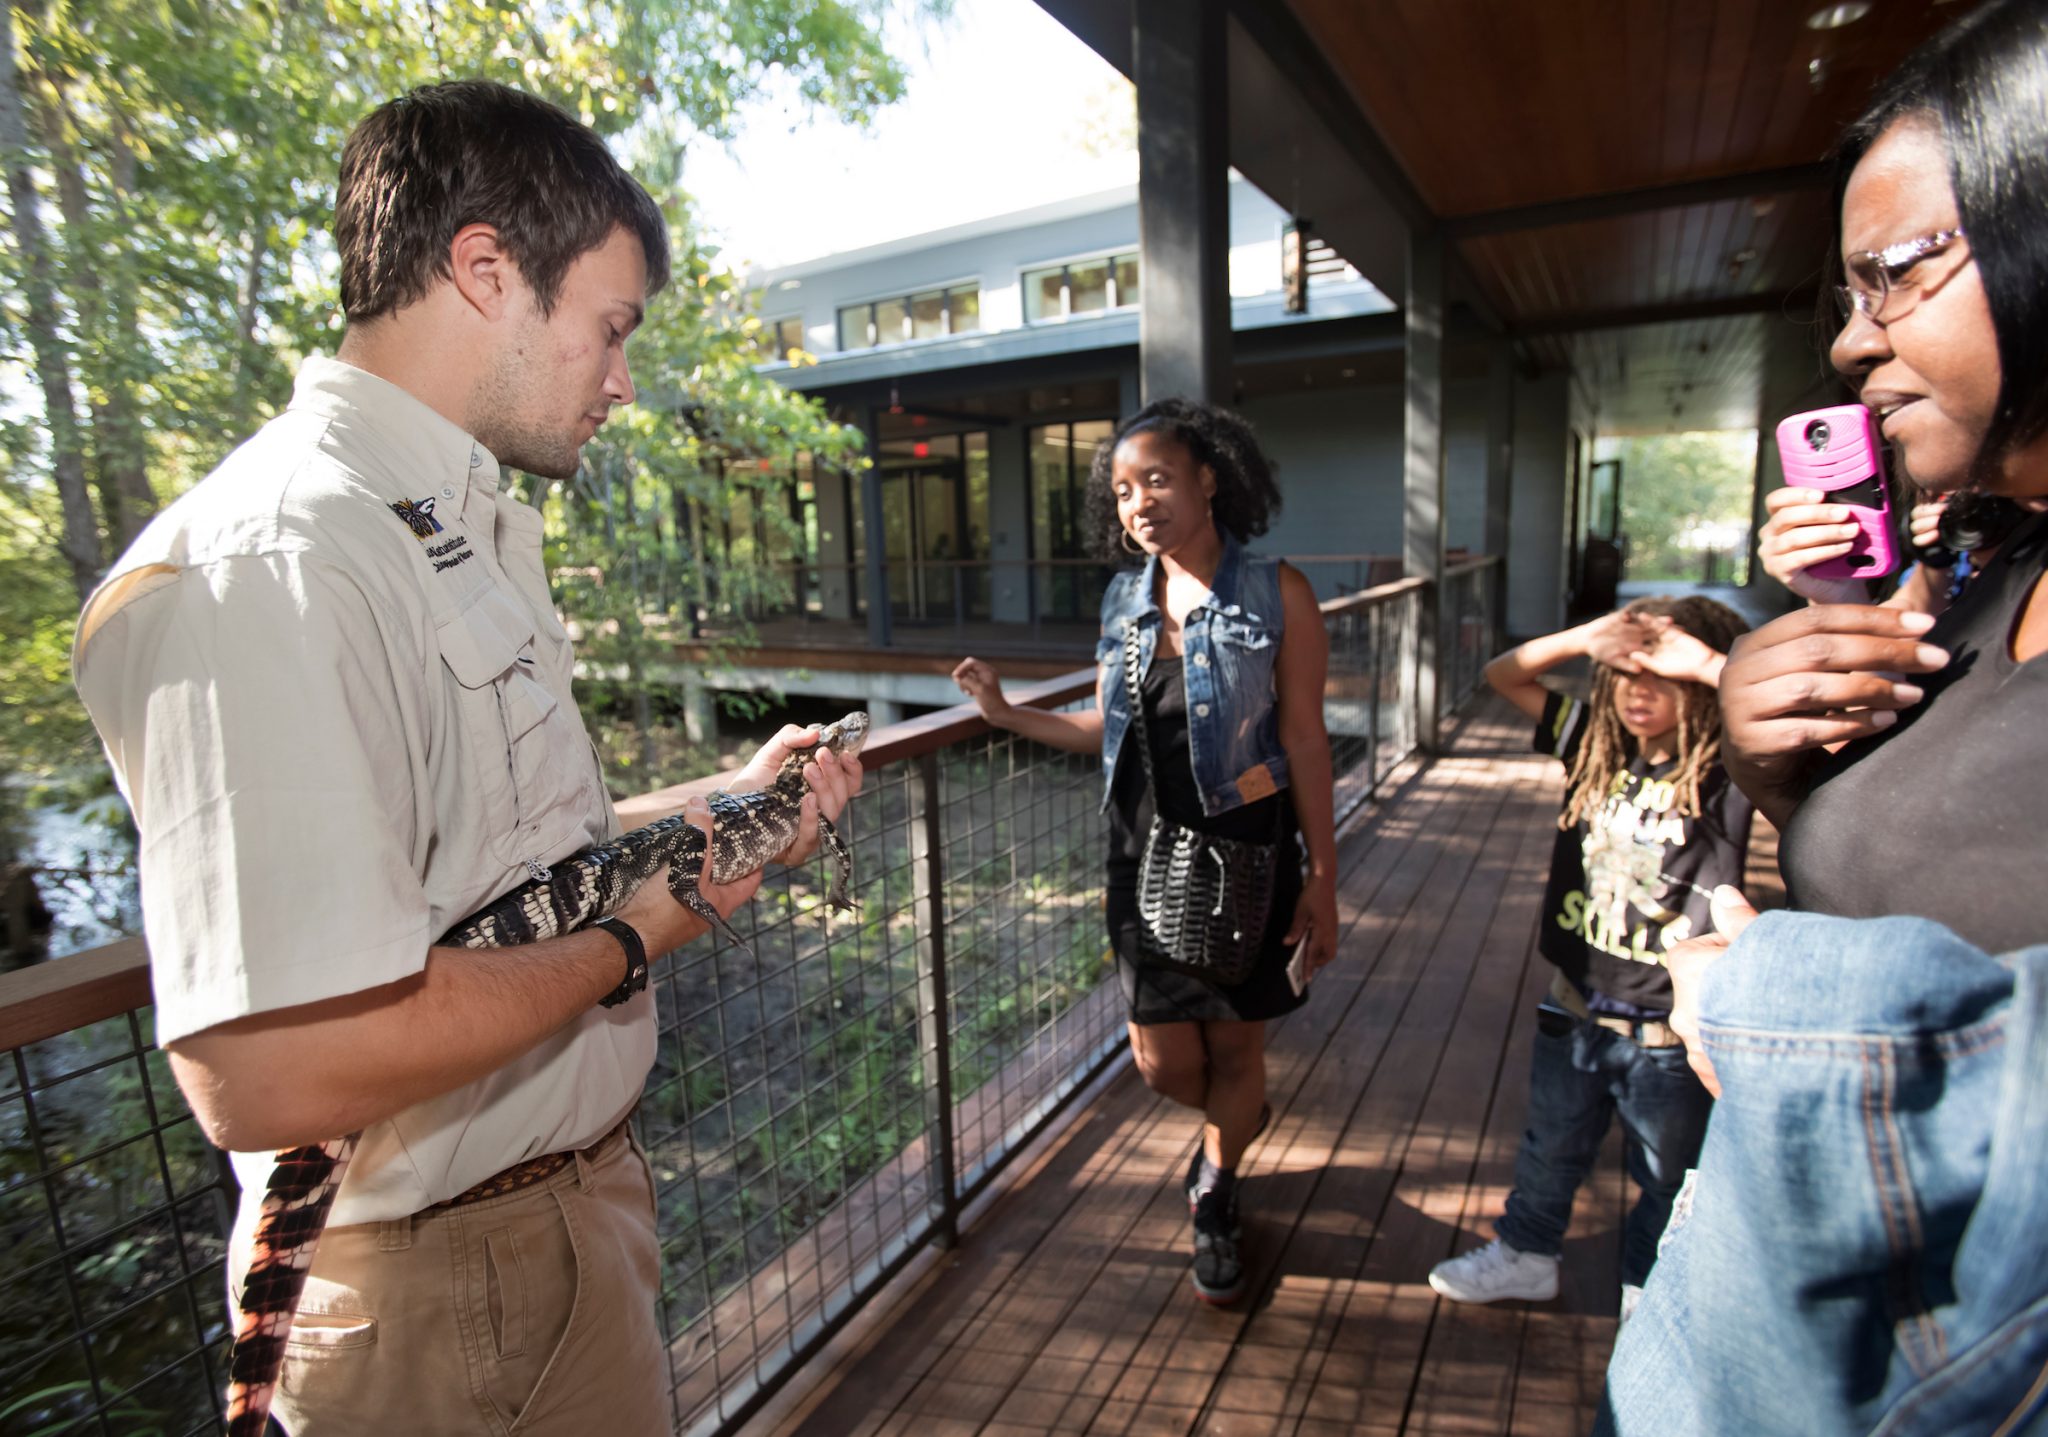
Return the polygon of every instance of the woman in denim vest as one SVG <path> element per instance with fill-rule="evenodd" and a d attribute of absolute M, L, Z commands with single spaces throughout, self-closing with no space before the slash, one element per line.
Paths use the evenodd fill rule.
<path fill-rule="evenodd" d="M 969 657 L 953 673 L 991 723 L 1055 747 L 1102 754 L 1109 846 L 1106 915 L 1128 1004 L 1131 1041 L 1139 1070 L 1155 1092 L 1205 1114 L 1186 1184 L 1193 1226 L 1193 1281 L 1198 1297 L 1220 1305 L 1243 1291 L 1236 1168 L 1271 1114 L 1265 1101 L 1264 1024 L 1304 1002 L 1309 977 L 1336 955 L 1337 922 L 1331 756 L 1322 710 L 1328 638 L 1307 578 L 1282 562 L 1252 556 L 1243 545 L 1265 531 L 1281 500 L 1269 466 L 1244 420 L 1221 408 L 1167 399 L 1134 414 L 1095 456 L 1087 508 L 1100 547 L 1126 561 L 1102 600 L 1097 710 L 1058 714 L 1010 706 L 990 665 Z M 1138 912 L 1139 869 L 1154 817 L 1216 839 L 1278 845 L 1273 904 L 1263 932 L 1243 935 L 1251 972 L 1231 984 L 1164 960 Z M 1133 712 L 1126 659 L 1136 663 L 1141 712 Z"/>

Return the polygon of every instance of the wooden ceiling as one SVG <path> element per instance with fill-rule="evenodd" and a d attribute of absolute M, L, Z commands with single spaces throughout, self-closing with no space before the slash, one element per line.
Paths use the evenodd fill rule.
<path fill-rule="evenodd" d="M 1968 9 L 1973 0 L 1875 0 L 1862 17 L 1832 30 L 1807 26 L 1824 0 L 1285 0 L 1451 241 L 1478 294 L 1545 364 L 1638 355 L 1598 388 L 1636 422 L 1669 406 L 1674 384 L 1704 411 L 1754 422 L 1762 329 L 1739 316 L 1806 312 L 1831 233 L 1821 161 L 1873 88 L 1916 45 Z"/>

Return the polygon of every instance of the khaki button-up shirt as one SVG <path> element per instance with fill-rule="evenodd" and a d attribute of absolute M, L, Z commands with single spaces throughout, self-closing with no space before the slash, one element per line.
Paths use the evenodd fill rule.
<path fill-rule="evenodd" d="M 540 514 L 498 494 L 499 463 L 467 434 L 400 388 L 336 360 L 306 362 L 289 408 L 148 526 L 87 606 L 80 625 L 75 677 L 141 832 L 140 884 L 162 1043 L 247 1015 L 352 993 L 418 974 L 439 935 L 531 873 L 615 832 L 616 820 L 570 689 L 572 654 L 544 581 Z M 367 1130 L 331 1216 L 336 1225 L 397 1218 L 449 1197 L 526 1156 L 583 1145 L 604 1133 L 637 1099 L 655 1051 L 652 999 L 648 995 L 614 1009 L 593 1009 L 505 1069 Z M 271 1167 L 267 1154 L 235 1156 L 244 1191 L 243 1237 Z"/>

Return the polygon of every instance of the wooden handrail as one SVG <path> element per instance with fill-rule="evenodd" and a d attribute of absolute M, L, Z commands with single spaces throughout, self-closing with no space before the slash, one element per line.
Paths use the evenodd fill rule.
<path fill-rule="evenodd" d="M 985 569 L 1008 568 L 1094 568 L 1115 567 L 1119 561 L 1103 558 L 1079 557 L 1018 558 L 974 557 L 925 558 L 913 556 L 889 561 L 893 564 L 939 568 L 953 567 Z M 756 566 L 773 571 L 845 570 L 857 572 L 865 571 L 865 560 L 774 559 Z M 1399 559 L 1400 555 L 1373 553 L 1283 555 L 1283 561 L 1292 564 L 1365 563 Z"/>
<path fill-rule="evenodd" d="M 1327 617 L 1357 609 L 1370 607 L 1390 601 L 1402 595 L 1425 587 L 1428 581 L 1420 577 L 1408 577 L 1322 602 L 1319 609 Z"/>
<path fill-rule="evenodd" d="M 129 938 L 0 976 L 0 1051 L 25 1046 L 150 1004 L 148 949 L 142 937 Z M 868 773 L 915 759 L 993 731 L 970 702 L 876 729 L 863 749 L 862 765 Z M 717 773 L 616 802 L 621 822 L 630 829 L 677 810 L 689 796 L 717 791 L 727 779 Z M 1012 697 L 1012 703 L 1033 708 L 1056 708 L 1094 694 L 1098 672 L 1092 666 L 1021 688 Z M 1426 580 L 1412 576 L 1321 603 L 1325 617 L 1388 602 L 1425 585 Z M 1485 556 L 1446 569 L 1446 580 L 1500 562 L 1499 556 Z"/>
<path fill-rule="evenodd" d="M 1441 578 L 1445 581 L 1503 563 L 1501 555 L 1483 555 L 1448 565 Z"/>
<path fill-rule="evenodd" d="M 0 1050 L 9 1050 L 47 1039 L 150 1004 L 149 960 L 144 940 L 137 935 L 57 960 L 39 963 L 0 976 Z"/>
<path fill-rule="evenodd" d="M 145 939 L 136 936 L 0 975 L 0 1051 L 23 1047 L 150 1004 L 152 996 Z M 970 702 L 875 730 L 862 752 L 863 767 L 869 773 L 993 731 Z M 718 790 L 726 780 L 725 775 L 712 775 L 620 801 L 615 805 L 624 824 L 633 828 L 679 809 L 689 796 Z M 1052 709 L 1095 693 L 1096 671 L 1093 667 L 1022 688 L 1011 695 L 1013 705 Z"/>
<path fill-rule="evenodd" d="M 875 729 L 862 749 L 861 759 L 864 772 L 872 773 L 993 731 L 972 703 L 964 703 Z M 720 790 L 728 780 L 726 775 L 714 774 L 616 802 L 620 821 L 631 829 L 680 809 L 687 798 Z M 1095 693 L 1096 671 L 1092 666 L 1018 689 L 1010 697 L 1013 705 L 1036 708 L 1054 708 Z"/>

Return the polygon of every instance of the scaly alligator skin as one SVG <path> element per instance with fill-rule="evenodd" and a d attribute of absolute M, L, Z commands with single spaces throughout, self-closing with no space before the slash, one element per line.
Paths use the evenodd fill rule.
<path fill-rule="evenodd" d="M 307 1271 L 360 1133 L 280 1152 L 262 1201 L 230 1362 L 227 1395 L 229 1437 L 262 1437 Z M 746 945 L 698 890 L 704 847 L 703 833 L 678 814 L 578 853 L 502 896 L 449 931 L 438 945 L 493 949 L 528 944 L 573 932 L 617 910 L 639 886 L 667 864 L 672 895 L 743 951 Z M 802 796 L 809 790 L 801 772 L 810 756 L 824 746 L 846 756 L 858 753 L 869 732 L 869 716 L 858 711 L 820 730 L 819 744 L 791 754 L 767 790 L 709 796 L 714 821 L 710 879 L 721 886 L 756 871 L 797 836 Z M 851 854 L 833 826 L 820 815 L 819 840 L 831 856 L 827 900 L 832 907 L 850 911 Z"/>

